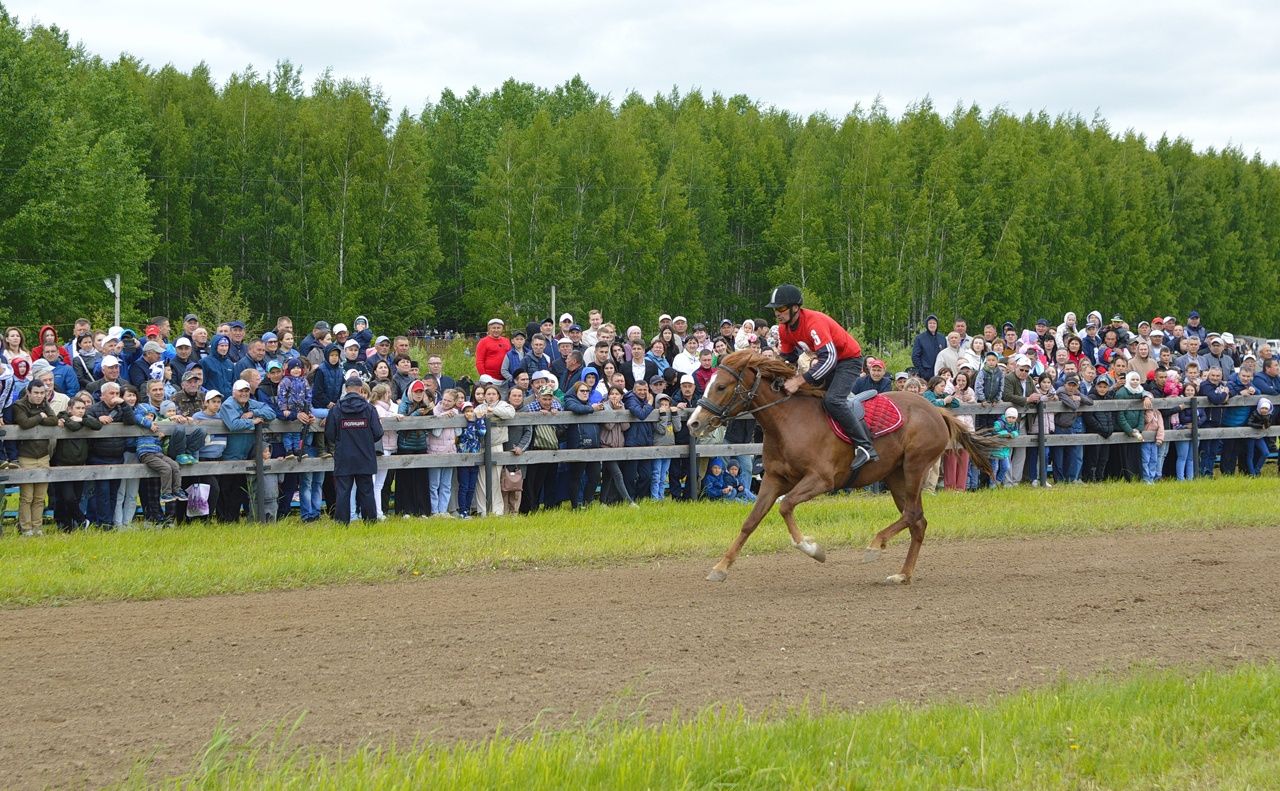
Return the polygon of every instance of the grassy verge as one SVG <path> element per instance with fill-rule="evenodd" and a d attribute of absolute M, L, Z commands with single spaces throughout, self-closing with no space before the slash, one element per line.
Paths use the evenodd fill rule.
<path fill-rule="evenodd" d="M 331 755 L 272 744 L 239 743 L 229 731 L 216 734 L 195 771 L 162 784 L 173 788 L 468 788 L 558 789 L 563 788 L 865 788 L 872 789 L 969 788 L 1070 789 L 1275 788 L 1280 764 L 1280 669 L 1273 665 L 1193 676 L 1150 672 L 1119 681 L 1101 679 L 1021 693 L 985 705 L 943 704 L 917 708 L 894 705 L 857 714 L 820 710 L 754 718 L 736 709 L 714 709 L 688 720 L 674 718 L 656 727 L 610 719 L 560 733 L 535 733 L 519 739 L 501 735 L 487 741 L 452 746 L 366 747 Z M 141 765 L 124 788 L 146 787 Z"/>
<path fill-rule="evenodd" d="M 343 582 L 379 581 L 481 569 L 580 564 L 687 555 L 704 556 L 711 564 L 733 537 L 749 509 L 741 504 L 647 502 L 639 510 L 596 507 L 581 512 L 553 511 L 528 517 L 461 520 L 392 519 L 382 523 L 341 528 L 326 522 L 304 525 L 292 519 L 273 525 L 240 524 L 110 533 L 86 533 L 0 541 L 0 605 L 12 606 L 76 600 L 153 599 L 296 588 Z M 1093 533 L 1127 529 L 1207 529 L 1225 526 L 1270 526 L 1278 523 L 1273 504 L 1280 489 L 1276 479 L 1235 478 L 1154 486 L 1118 484 L 941 494 L 926 502 L 930 540 Z M 888 496 L 857 495 L 821 498 L 797 511 L 803 530 L 829 548 L 864 545 L 875 532 L 898 516 Z M 762 524 L 746 550 L 755 554 L 788 547 L 789 539 L 775 510 Z"/>

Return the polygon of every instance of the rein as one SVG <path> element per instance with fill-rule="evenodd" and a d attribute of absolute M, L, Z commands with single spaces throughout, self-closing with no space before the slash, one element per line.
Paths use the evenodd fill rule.
<path fill-rule="evenodd" d="M 736 381 L 732 398 L 723 406 L 716 405 L 708 400 L 705 395 L 697 401 L 698 406 L 711 413 L 719 422 L 724 423 L 731 413 L 740 403 L 748 407 L 754 400 L 763 377 L 758 370 L 749 368 L 743 371 L 752 370 L 757 374 L 749 391 L 743 387 L 742 373 L 722 365 L 716 370 L 726 372 Z M 751 415 L 790 400 L 794 394 L 787 394 L 781 398 L 754 408 L 741 410 L 733 415 Z M 772 387 L 775 391 L 782 391 L 780 380 L 774 379 Z"/>

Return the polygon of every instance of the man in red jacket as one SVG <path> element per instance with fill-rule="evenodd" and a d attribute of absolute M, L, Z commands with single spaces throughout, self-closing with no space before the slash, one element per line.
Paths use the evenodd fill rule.
<path fill-rule="evenodd" d="M 487 324 L 488 332 L 486 337 L 480 339 L 477 344 L 475 358 L 478 375 L 488 375 L 499 381 L 503 381 L 502 370 L 502 365 L 507 353 L 511 350 L 510 340 L 503 336 L 505 324 L 501 318 L 491 318 Z"/>
<path fill-rule="evenodd" d="M 790 377 L 785 383 L 786 392 L 794 393 L 806 382 L 816 387 L 826 387 L 824 404 L 828 412 L 840 425 L 848 437 L 854 440 L 855 450 L 851 471 L 879 458 L 866 428 L 854 415 L 847 399 L 855 382 L 863 371 L 863 357 L 859 344 L 838 322 L 820 311 L 802 308 L 802 293 L 795 285 L 784 284 L 774 289 L 768 307 L 773 309 L 778 325 L 781 357 L 794 364 L 802 352 L 812 352 L 816 357 L 807 372 Z"/>

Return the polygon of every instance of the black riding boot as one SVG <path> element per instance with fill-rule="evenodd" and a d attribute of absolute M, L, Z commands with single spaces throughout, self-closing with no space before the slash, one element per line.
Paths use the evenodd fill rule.
<path fill-rule="evenodd" d="M 842 425 L 849 437 L 854 440 L 854 458 L 850 468 L 852 472 L 867 464 L 879 459 L 864 421 L 855 418 Z"/>

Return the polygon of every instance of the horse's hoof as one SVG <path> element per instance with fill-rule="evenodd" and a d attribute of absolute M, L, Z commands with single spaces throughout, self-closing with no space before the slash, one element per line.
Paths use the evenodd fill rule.
<path fill-rule="evenodd" d="M 868 548 L 864 553 L 862 560 L 863 563 L 871 563 L 879 560 L 883 551 L 875 548 Z"/>
<path fill-rule="evenodd" d="M 811 540 L 806 537 L 800 542 L 793 542 L 793 546 L 803 553 L 819 562 L 825 562 L 825 552 L 821 547 Z"/>
<path fill-rule="evenodd" d="M 706 578 L 707 581 L 718 582 L 722 582 L 726 580 L 728 575 L 727 571 L 718 570 L 713 568 Z"/>
<path fill-rule="evenodd" d="M 910 578 L 903 574 L 899 573 L 900 574 L 889 575 L 884 581 L 884 585 L 906 585 L 910 584 Z"/>

